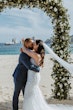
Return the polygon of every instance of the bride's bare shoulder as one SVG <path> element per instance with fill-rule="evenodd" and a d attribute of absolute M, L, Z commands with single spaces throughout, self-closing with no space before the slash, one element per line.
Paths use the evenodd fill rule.
<path fill-rule="evenodd" d="M 36 56 L 36 57 L 41 58 L 40 54 L 39 54 L 33 50 L 30 51 Z"/>

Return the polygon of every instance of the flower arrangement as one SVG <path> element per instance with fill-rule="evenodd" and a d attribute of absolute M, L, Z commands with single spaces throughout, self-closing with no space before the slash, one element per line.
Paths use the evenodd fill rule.
<path fill-rule="evenodd" d="M 25 8 L 27 6 L 29 8 L 33 8 L 35 7 L 40 9 L 44 11 L 52 20 L 53 29 L 54 35 L 52 38 L 52 42 L 51 46 L 56 54 L 65 60 L 68 61 L 69 55 L 69 40 L 70 42 L 69 29 L 70 29 L 68 17 L 67 12 L 67 10 L 63 7 L 62 0 L 0 0 L 0 12 L 2 12 L 5 8 L 9 7 L 10 8 L 16 7 L 20 9 Z M 51 75 L 54 80 L 54 88 L 52 89 L 53 95 L 54 98 L 62 100 L 63 99 L 67 99 L 69 96 L 69 90 L 71 89 L 71 85 L 69 81 L 70 77 L 70 75 L 60 64 L 59 65 L 57 61 L 53 60 L 54 62 L 53 71 L 52 75 Z"/>

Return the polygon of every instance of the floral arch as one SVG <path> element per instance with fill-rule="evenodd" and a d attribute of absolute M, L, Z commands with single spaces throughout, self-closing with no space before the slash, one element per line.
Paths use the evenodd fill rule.
<path fill-rule="evenodd" d="M 70 39 L 69 32 L 70 27 L 69 26 L 68 16 L 66 12 L 68 11 L 63 7 L 62 0 L 0 0 L 0 12 L 2 12 L 5 8 L 9 7 L 10 8 L 17 8 L 21 9 L 26 7 L 27 6 L 29 8 L 33 8 L 35 7 L 40 9 L 44 11 L 45 13 L 46 11 L 47 16 L 49 16 L 52 20 L 53 28 L 54 36 L 52 38 L 52 42 L 51 46 L 56 54 L 62 58 L 66 61 L 68 61 L 69 57 L 69 43 Z M 66 70 L 62 67 L 60 66 L 58 62 L 54 60 L 53 73 L 51 75 L 54 80 L 54 85 L 53 83 L 54 88 L 52 89 L 53 95 L 54 98 L 62 100 L 63 99 L 67 99 L 69 96 L 69 91 L 71 88 L 71 86 L 69 82 L 70 76 L 70 75 L 67 70 Z"/>

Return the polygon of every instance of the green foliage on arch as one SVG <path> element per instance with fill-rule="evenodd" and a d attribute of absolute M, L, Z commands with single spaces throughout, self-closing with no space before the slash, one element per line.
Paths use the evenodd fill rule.
<path fill-rule="evenodd" d="M 66 61 L 68 61 L 69 57 L 69 43 L 70 39 L 69 32 L 70 28 L 68 19 L 67 10 L 63 7 L 62 0 L 0 0 L 0 12 L 2 12 L 5 8 L 9 7 L 7 8 L 14 8 L 12 7 L 16 8 L 16 7 L 20 9 L 25 8 L 27 6 L 29 8 L 33 8 L 35 7 L 40 9 L 44 11 L 52 20 L 53 28 L 54 36 L 52 38 L 52 43 L 51 45 L 55 53 Z M 69 83 L 70 75 L 57 61 L 53 60 L 54 62 L 53 71 L 52 75 L 51 75 L 54 80 L 54 85 L 53 83 L 54 88 L 52 89 L 53 95 L 54 98 L 62 100 L 63 99 L 67 99 L 69 96 L 69 91 L 71 88 L 71 84 Z"/>

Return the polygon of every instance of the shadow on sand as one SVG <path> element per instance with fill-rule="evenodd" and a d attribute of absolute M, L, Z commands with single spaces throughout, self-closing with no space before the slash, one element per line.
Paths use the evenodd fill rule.
<path fill-rule="evenodd" d="M 0 102 L 0 110 L 12 110 L 12 102 L 10 101 L 6 102 L 8 101 L 4 102 Z M 19 110 L 22 110 L 22 105 L 23 101 L 20 101 L 19 104 Z"/>
<path fill-rule="evenodd" d="M 71 97 L 71 98 L 66 100 L 62 100 L 54 99 L 50 98 L 46 100 L 49 104 L 59 104 L 72 105 L 73 107 L 73 97 Z"/>

